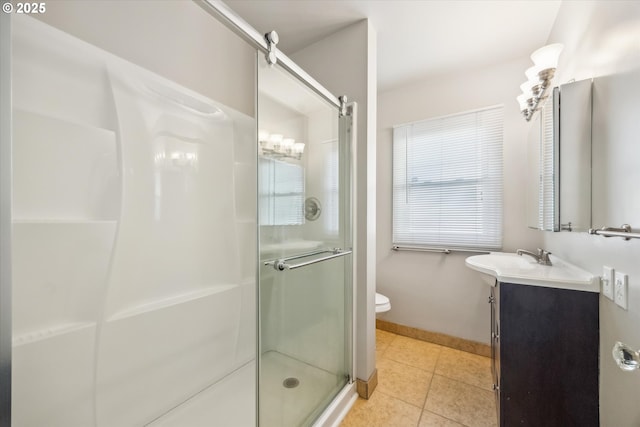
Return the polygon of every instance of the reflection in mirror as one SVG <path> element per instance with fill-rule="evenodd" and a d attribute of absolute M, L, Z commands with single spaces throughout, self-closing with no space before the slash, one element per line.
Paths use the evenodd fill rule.
<path fill-rule="evenodd" d="M 561 85 L 553 90 L 553 94 L 542 103 L 539 112 L 531 122 L 528 144 L 529 165 L 527 191 L 527 222 L 530 228 L 548 231 L 587 231 L 591 224 L 591 79 Z"/>
<path fill-rule="evenodd" d="M 258 165 L 259 181 L 259 201 L 260 225 L 300 225 L 304 223 L 304 201 L 305 197 L 304 170 L 302 166 L 260 156 Z"/>
<path fill-rule="evenodd" d="M 558 189 L 559 181 L 557 174 L 558 166 L 558 139 L 554 132 L 559 128 L 554 123 L 554 100 L 558 100 L 558 91 L 555 87 L 553 94 L 541 102 L 538 107 L 539 111 L 531 120 L 531 126 L 528 139 L 529 177 L 527 188 L 527 218 L 529 227 L 547 231 L 558 231 L 559 217 L 559 193 Z"/>

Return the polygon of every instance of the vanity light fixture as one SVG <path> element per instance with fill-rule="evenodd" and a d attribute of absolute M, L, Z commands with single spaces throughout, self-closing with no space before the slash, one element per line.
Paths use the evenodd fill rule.
<path fill-rule="evenodd" d="M 296 160 L 300 160 L 303 153 L 305 145 L 304 143 L 296 142 L 295 139 L 287 137 L 281 134 L 271 134 L 266 130 L 259 130 L 258 137 L 262 155 L 274 158 L 291 158 Z"/>
<path fill-rule="evenodd" d="M 546 96 L 546 92 L 550 86 L 556 70 L 559 56 L 563 48 L 562 44 L 557 43 L 545 46 L 532 53 L 531 58 L 534 63 L 525 73 L 527 80 L 520 87 L 523 93 L 517 97 L 521 112 L 527 121 L 530 121 L 539 104 Z"/>

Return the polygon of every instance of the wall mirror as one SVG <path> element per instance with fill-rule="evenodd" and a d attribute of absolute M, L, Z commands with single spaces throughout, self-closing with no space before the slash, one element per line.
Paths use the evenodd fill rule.
<path fill-rule="evenodd" d="M 592 212 L 593 218 L 592 228 L 611 227 L 619 227 L 623 224 L 630 224 L 634 232 L 640 227 L 640 193 L 634 185 L 640 181 L 640 164 L 638 154 L 640 127 L 640 68 L 622 73 L 600 76 L 593 80 L 593 171 L 592 175 L 593 195 Z"/>
<path fill-rule="evenodd" d="M 587 231 L 591 226 L 591 178 L 592 80 L 584 80 L 565 84 L 555 88 L 545 101 L 540 104 L 539 111 L 531 120 L 527 145 L 528 165 L 526 197 L 527 209 L 527 223 L 530 228 L 548 231 Z"/>

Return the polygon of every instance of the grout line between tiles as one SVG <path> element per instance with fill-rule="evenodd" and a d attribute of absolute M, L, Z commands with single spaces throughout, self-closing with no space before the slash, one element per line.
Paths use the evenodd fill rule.
<path fill-rule="evenodd" d="M 430 373 L 431 375 L 421 408 L 417 407 L 421 410 L 415 427 L 419 427 L 425 411 L 427 401 L 433 384 L 434 378 L 437 375 L 468 387 L 472 387 L 473 389 L 491 392 L 491 390 L 472 384 L 466 382 L 440 373 L 435 374 L 441 362 L 441 358 L 445 356 L 443 350 L 446 347 L 439 344 L 431 343 L 429 344 L 439 347 L 436 361 L 432 370 L 426 370 L 386 356 L 387 351 L 399 335 L 395 334 L 387 343 L 383 350 L 380 350 L 380 360 L 385 359 L 405 366 L 411 368 L 418 369 L 424 372 Z M 469 427 L 468 425 L 452 419 L 436 412 L 430 410 L 429 412 L 464 427 Z M 378 390 L 383 395 L 415 407 L 417 406 L 398 397 Z M 463 350 L 455 349 L 454 350 L 473 355 L 475 354 Z M 405 337 L 413 341 L 421 341 L 414 338 Z"/>
<path fill-rule="evenodd" d="M 429 384 L 427 391 L 425 395 L 419 419 L 418 418 L 418 423 L 416 427 L 419 427 L 421 420 L 425 410 L 426 404 L 431 388 L 435 374 L 435 371 L 442 356 L 442 351 L 441 349 L 436 360 Z"/>

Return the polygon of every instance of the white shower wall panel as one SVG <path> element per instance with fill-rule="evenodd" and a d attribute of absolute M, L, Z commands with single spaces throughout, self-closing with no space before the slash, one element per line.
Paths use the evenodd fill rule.
<path fill-rule="evenodd" d="M 134 67 L 117 66 L 116 71 L 110 71 L 119 126 L 118 131 L 121 140 L 123 165 L 123 206 L 107 301 L 108 316 L 139 305 L 175 297 L 221 284 L 240 284 L 239 260 L 236 255 L 238 242 L 235 221 L 233 180 L 234 174 L 233 147 L 233 122 L 223 111 L 205 98 Z"/>
<path fill-rule="evenodd" d="M 98 425 L 110 426 L 142 425 L 152 421 L 174 407 L 182 403 L 222 378 L 235 368 L 235 352 L 241 303 L 241 289 L 236 285 L 221 286 L 208 293 L 194 295 L 179 302 L 162 306 L 147 307 L 142 311 L 105 321 L 99 340 L 97 375 L 97 403 Z"/>
<path fill-rule="evenodd" d="M 177 407 L 188 417 L 191 398 L 208 389 L 227 396 L 228 405 L 209 407 L 209 423 L 215 423 L 217 415 L 230 416 L 229 407 L 249 415 L 255 406 L 255 375 L 247 382 L 246 368 L 239 381 L 232 379 L 239 368 L 255 361 L 256 329 L 256 259 L 257 253 L 255 120 L 31 18 L 17 16 L 14 22 L 16 149 L 14 236 L 13 424 L 17 426 L 118 426 L 147 424 Z"/>
<path fill-rule="evenodd" d="M 94 221 L 90 222 L 18 222 L 13 225 L 13 342 L 18 345 L 25 341 L 29 341 L 31 336 L 57 329 L 68 325 L 90 323 L 95 325 L 98 320 L 105 293 L 105 286 L 116 227 L 115 221 Z M 85 355 L 89 361 L 93 359 L 93 351 Z"/>
<path fill-rule="evenodd" d="M 114 117 L 108 78 L 104 65 L 104 57 L 96 54 L 96 48 L 36 20 L 27 15 L 12 15 L 13 23 L 12 27 L 13 45 L 12 57 L 13 79 L 12 85 L 13 95 L 12 100 L 14 109 L 23 110 L 85 126 L 103 129 L 114 129 Z"/>
<path fill-rule="evenodd" d="M 238 335 L 235 354 L 234 367 L 242 365 L 255 359 L 256 355 L 256 336 L 257 332 L 256 317 L 257 295 L 256 291 L 255 280 L 251 279 L 240 286 L 241 290 L 241 304 L 239 316 Z"/>
<path fill-rule="evenodd" d="M 255 386 L 256 366 L 255 361 L 248 363 L 178 407 L 148 425 L 150 427 L 186 427 L 213 426 L 236 427 L 248 427 L 256 425 L 255 396 Z M 247 394 L 247 390 L 253 391 Z"/>
<path fill-rule="evenodd" d="M 44 335 L 14 346 L 12 365 L 12 426 L 17 427 L 32 427 L 37 426 L 60 427 L 94 426 L 94 411 L 93 407 L 94 389 L 94 368 L 93 351 L 95 344 L 96 329 L 94 323 Z"/>
<path fill-rule="evenodd" d="M 13 153 L 14 185 L 21 190 L 15 192 L 13 202 L 13 211 L 15 216 L 22 219 L 58 219 L 65 220 L 114 219 L 118 214 L 120 182 L 117 157 L 115 132 L 101 128 L 75 123 L 17 109 L 14 113 L 14 149 Z"/>

